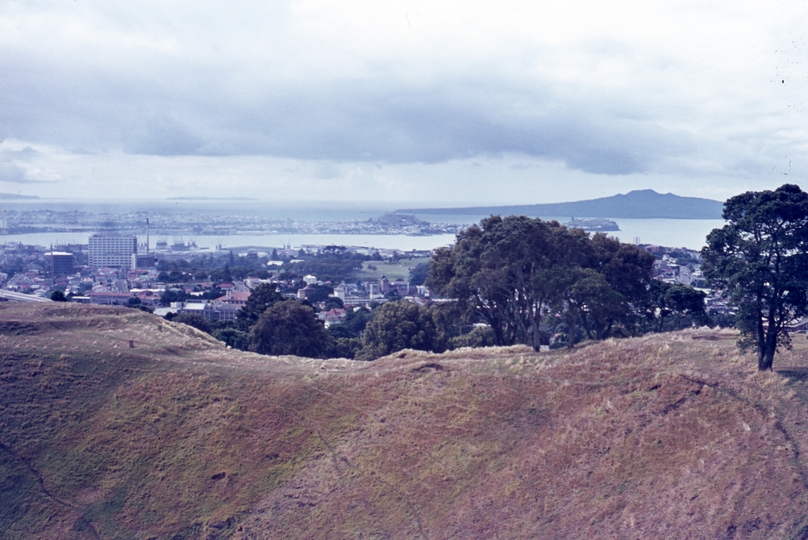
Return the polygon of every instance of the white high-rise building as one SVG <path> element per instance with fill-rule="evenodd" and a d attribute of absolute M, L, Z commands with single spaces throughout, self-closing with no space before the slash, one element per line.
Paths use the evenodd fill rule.
<path fill-rule="evenodd" d="M 131 269 L 132 265 L 132 255 L 137 254 L 137 237 L 134 235 L 121 235 L 113 233 L 99 233 L 89 237 L 88 256 L 88 260 L 89 266 L 93 269 L 105 267 L 127 269 Z"/>

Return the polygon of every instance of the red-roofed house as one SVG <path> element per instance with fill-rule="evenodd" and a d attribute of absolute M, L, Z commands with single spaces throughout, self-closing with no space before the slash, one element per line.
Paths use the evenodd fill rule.
<path fill-rule="evenodd" d="M 326 312 L 320 312 L 317 317 L 324 322 L 326 328 L 333 324 L 342 324 L 346 317 L 347 317 L 347 313 L 345 309 L 333 308 Z"/>
<path fill-rule="evenodd" d="M 218 298 L 217 300 L 230 304 L 238 306 L 242 306 L 246 304 L 247 301 L 251 294 L 251 291 L 242 291 L 228 290 L 224 296 Z"/>

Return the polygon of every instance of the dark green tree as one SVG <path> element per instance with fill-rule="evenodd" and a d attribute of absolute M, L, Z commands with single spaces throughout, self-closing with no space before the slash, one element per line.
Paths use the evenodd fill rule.
<path fill-rule="evenodd" d="M 354 359 L 361 349 L 362 347 L 362 341 L 357 338 L 350 338 L 340 337 L 335 340 L 333 348 L 330 352 L 329 357 L 336 358 L 343 358 Z"/>
<path fill-rule="evenodd" d="M 342 299 L 338 297 L 329 297 L 325 299 L 324 308 L 325 312 L 334 308 L 343 309 L 344 307 L 344 303 Z"/>
<path fill-rule="evenodd" d="M 61 290 L 56 290 L 52 292 L 49 299 L 55 302 L 67 302 L 68 300 L 63 291 Z"/>
<path fill-rule="evenodd" d="M 640 330 L 653 267 L 653 256 L 638 248 L 600 234 L 590 237 L 582 230 L 566 228 L 554 221 L 548 222 L 523 216 L 492 217 L 460 233 L 454 247 L 437 249 L 429 266 L 427 284 L 434 293 L 455 299 L 467 323 L 485 322 L 490 326 L 497 345 L 508 345 L 518 342 L 529 345 L 538 350 L 541 344 L 549 342 L 549 328 L 544 318 L 562 313 L 570 333 L 574 335 L 579 323 L 592 338 L 601 339 L 614 335 L 632 334 Z"/>
<path fill-rule="evenodd" d="M 385 303 L 375 311 L 372 319 L 365 328 L 362 343 L 362 349 L 356 357 L 363 360 L 373 360 L 382 356 L 407 348 L 430 351 L 434 348 L 438 336 L 430 313 L 425 307 L 405 301 L 394 301 Z"/>
<path fill-rule="evenodd" d="M 243 266 L 234 266 L 231 271 L 231 277 L 236 280 L 241 280 L 247 277 L 250 273 L 250 269 Z"/>
<path fill-rule="evenodd" d="M 478 327 L 474 327 L 470 332 L 456 336 L 450 339 L 450 345 L 452 349 L 464 347 L 476 348 L 493 346 L 495 344 L 493 332 L 489 326 L 480 326 Z"/>
<path fill-rule="evenodd" d="M 181 271 L 177 269 L 173 269 L 168 275 L 168 278 L 167 282 L 174 283 L 180 283 L 186 279 L 186 275 Z"/>
<path fill-rule="evenodd" d="M 574 313 L 579 316 L 588 338 L 602 340 L 612 335 L 612 331 L 616 322 L 627 315 L 630 310 L 625 298 L 622 294 L 611 287 L 604 275 L 587 268 L 580 279 L 575 282 L 571 288 L 570 298 L 574 307 Z M 570 336 L 575 337 L 575 328 L 570 327 Z"/>
<path fill-rule="evenodd" d="M 313 304 L 326 301 L 334 291 L 334 288 L 328 285 L 315 285 L 315 290 L 309 295 L 307 299 Z"/>
<path fill-rule="evenodd" d="M 327 329 L 330 334 L 336 339 L 342 338 L 347 339 L 353 338 L 356 336 L 343 324 L 332 324 Z"/>
<path fill-rule="evenodd" d="M 369 309 L 362 307 L 349 310 L 346 318 L 343 324 L 339 325 L 349 331 L 351 337 L 361 337 L 369 321 L 373 318 L 373 314 Z"/>
<path fill-rule="evenodd" d="M 197 314 L 187 313 L 180 313 L 172 319 L 175 322 L 186 324 L 206 333 L 210 334 L 213 331 L 209 321 Z"/>
<path fill-rule="evenodd" d="M 586 267 L 596 269 L 604 278 L 609 287 L 621 296 L 610 296 L 613 301 L 622 303 L 625 308 L 621 313 L 616 309 L 610 309 L 610 320 L 606 322 L 610 330 L 603 338 L 610 336 L 611 330 L 616 324 L 620 325 L 623 334 L 634 335 L 641 332 L 644 313 L 647 309 L 654 262 L 654 256 L 635 246 L 621 243 L 617 239 L 608 237 L 602 233 L 597 233 L 592 237 L 593 259 Z"/>
<path fill-rule="evenodd" d="M 440 352 L 449 348 L 455 348 L 454 340 L 460 336 L 472 331 L 475 325 L 467 323 L 464 319 L 462 310 L 458 307 L 457 302 L 448 302 L 444 303 L 437 303 L 431 304 L 428 308 L 435 326 L 437 335 L 436 342 L 435 351 Z M 472 346 L 466 344 L 456 346 Z"/>
<path fill-rule="evenodd" d="M 458 234 L 454 247 L 437 249 L 430 264 L 427 286 L 438 294 L 457 299 L 458 305 L 469 320 L 479 319 L 492 327 L 497 345 L 511 345 L 518 340 L 539 348 L 539 326 L 546 303 L 542 290 L 534 291 L 532 285 L 538 282 L 535 278 L 541 269 L 544 254 L 550 251 L 546 245 L 549 237 L 548 224 L 525 217 L 506 217 L 493 216 L 481 221 L 481 227 L 473 226 Z"/>
<path fill-rule="evenodd" d="M 184 289 L 173 289 L 166 289 L 161 295 L 161 306 L 168 306 L 174 302 L 182 302 L 186 300 L 189 296 Z"/>
<path fill-rule="evenodd" d="M 423 285 L 425 282 L 428 274 L 429 264 L 428 262 L 424 263 L 420 263 L 410 269 L 409 274 L 409 283 L 412 285 Z"/>
<path fill-rule="evenodd" d="M 214 331 L 212 335 L 216 339 L 225 343 L 232 348 L 242 350 L 247 350 L 249 343 L 249 337 L 248 333 L 232 328 L 223 328 Z"/>
<path fill-rule="evenodd" d="M 269 307 L 282 300 L 283 296 L 278 292 L 276 284 L 266 283 L 262 283 L 252 291 L 244 306 L 238 310 L 237 316 L 239 323 L 243 330 L 247 330 L 255 324 L 263 312 Z"/>
<path fill-rule="evenodd" d="M 335 347 L 334 340 L 331 336 L 317 319 L 313 310 L 295 300 L 285 300 L 272 305 L 263 312 L 249 334 L 249 349 L 254 352 L 270 355 L 292 355 L 316 358 L 325 358 Z"/>
<path fill-rule="evenodd" d="M 653 323 L 653 330 L 657 332 L 676 330 L 688 327 L 695 323 L 701 325 L 709 323 L 709 318 L 705 310 L 705 302 L 706 294 L 690 286 L 678 283 L 674 284 L 653 280 L 649 291 L 651 299 L 649 318 Z"/>
<path fill-rule="evenodd" d="M 781 347 L 790 348 L 789 325 L 806 313 L 808 302 L 808 195 L 797 186 L 787 184 L 773 191 L 747 192 L 725 201 L 723 216 L 728 223 L 722 228 L 713 230 L 707 237 L 707 245 L 703 250 L 703 270 L 712 287 L 723 292 L 737 307 L 737 325 L 742 334 L 741 347 L 756 349 L 759 370 L 771 370 L 775 353 Z"/>
<path fill-rule="evenodd" d="M 398 290 L 399 289 L 392 288 L 384 294 L 384 296 L 387 300 L 394 301 L 401 300 L 401 296 Z"/>

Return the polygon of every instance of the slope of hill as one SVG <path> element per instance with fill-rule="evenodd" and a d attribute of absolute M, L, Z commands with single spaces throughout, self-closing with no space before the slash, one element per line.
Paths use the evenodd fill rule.
<path fill-rule="evenodd" d="M 372 363 L 264 357 L 230 350 L 195 330 L 133 310 L 57 304 L 8 304 L 0 306 L 0 521 L 5 538 L 257 539 L 268 538 L 808 538 L 808 441 L 805 339 L 795 340 L 801 349 L 779 358 L 780 373 L 755 373 L 752 359 L 738 354 L 733 333 L 704 330 L 593 344 L 575 351 L 537 354 L 524 347 L 457 351 L 441 355 L 405 351 Z"/>
<path fill-rule="evenodd" d="M 603 198 L 572 202 L 527 205 L 450 208 L 404 209 L 396 211 L 402 213 L 440 215 L 525 215 L 533 217 L 550 217 L 567 216 L 579 218 L 586 217 L 637 219 L 721 219 L 723 206 L 722 202 L 709 199 L 677 196 L 671 193 L 661 194 L 649 189 L 645 189 Z"/>

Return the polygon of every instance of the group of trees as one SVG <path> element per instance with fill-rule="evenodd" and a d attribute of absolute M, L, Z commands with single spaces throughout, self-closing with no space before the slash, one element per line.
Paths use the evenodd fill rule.
<path fill-rule="evenodd" d="M 245 330 L 246 348 L 251 351 L 271 355 L 296 355 L 316 358 L 343 357 L 371 360 L 404 348 L 434 350 L 437 344 L 435 326 L 427 309 L 419 305 L 402 301 L 388 302 L 372 312 L 363 308 L 349 311 L 347 319 L 344 324 L 332 326 L 328 331 L 318 320 L 314 309 L 309 303 L 282 297 L 271 284 L 263 284 L 254 290 L 245 306 L 240 310 L 238 321 Z"/>
<path fill-rule="evenodd" d="M 159 260 L 157 267 L 159 271 L 158 280 L 167 283 L 181 283 L 189 281 L 203 281 L 210 280 L 222 282 L 226 282 L 251 276 L 261 278 L 269 278 L 269 273 L 266 269 L 267 258 L 251 257 L 238 257 L 231 251 L 227 255 L 210 253 L 205 256 L 191 256 L 187 259 L 181 258 L 170 260 Z"/>
<path fill-rule="evenodd" d="M 168 283 L 180 283 L 190 281 L 201 281 L 210 280 L 222 282 L 243 279 L 249 276 L 264 279 L 269 277 L 270 273 L 266 266 L 268 260 L 284 262 L 279 269 L 284 279 L 293 279 L 309 274 L 317 275 L 322 280 L 336 283 L 349 280 L 365 261 L 381 259 L 377 252 L 375 257 L 352 252 L 341 246 L 328 246 L 315 253 L 307 253 L 301 249 L 296 259 L 279 257 L 276 250 L 268 257 L 259 257 L 255 254 L 238 258 L 232 251 L 224 255 L 191 256 L 187 259 L 161 260 L 158 264 L 159 280 Z"/>
<path fill-rule="evenodd" d="M 492 216 L 458 234 L 456 244 L 435 251 L 426 282 L 431 291 L 455 300 L 460 320 L 467 323 L 482 322 L 490 325 L 495 345 L 527 344 L 538 350 L 541 345 L 547 343 L 553 330 L 563 329 L 565 335 L 562 339 L 571 347 L 583 334 L 590 339 L 603 339 L 613 336 L 635 335 L 651 330 L 659 331 L 705 321 L 703 294 L 683 286 L 671 286 L 652 280 L 654 257 L 643 250 L 602 234 L 589 235 L 583 231 L 525 216 Z"/>
<path fill-rule="evenodd" d="M 173 321 L 187 324 L 210 334 L 234 348 L 270 355 L 293 355 L 317 358 L 343 357 L 370 360 L 406 348 L 412 348 L 439 352 L 452 345 L 443 340 L 435 314 L 437 310 L 404 301 L 393 301 L 385 303 L 372 312 L 365 308 L 349 310 L 345 322 L 326 329 L 317 318 L 315 309 L 309 302 L 284 297 L 273 284 L 262 284 L 253 290 L 247 302 L 239 311 L 236 321 L 208 321 L 196 314 L 178 314 Z"/>

